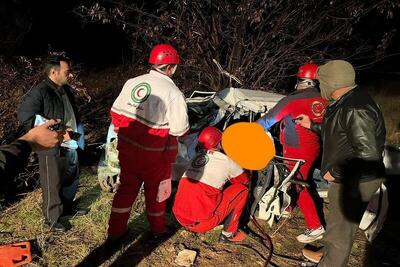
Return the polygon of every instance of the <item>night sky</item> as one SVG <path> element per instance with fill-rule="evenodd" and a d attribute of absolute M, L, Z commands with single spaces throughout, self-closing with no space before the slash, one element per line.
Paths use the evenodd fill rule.
<path fill-rule="evenodd" d="M 25 34 L 20 42 L 13 46 L 3 47 L 1 54 L 11 55 L 40 56 L 46 55 L 49 45 L 53 51 L 66 51 L 71 58 L 78 62 L 82 62 L 89 66 L 101 67 L 123 63 L 123 58 L 129 58 L 129 44 L 126 40 L 121 29 L 116 26 L 108 24 L 91 24 L 83 25 L 78 17 L 71 12 L 72 8 L 75 7 L 78 1 L 41 1 L 42 5 L 37 5 L 37 1 L 9 1 L 11 2 L 2 3 L 3 7 L 0 7 L 0 12 L 2 32 L 7 31 L 16 31 L 15 35 L 18 35 L 17 31 L 24 32 L 20 21 L 24 22 L 29 21 L 31 26 L 29 31 Z"/>
<path fill-rule="evenodd" d="M 131 55 L 129 43 L 126 39 L 121 28 L 114 25 L 97 23 L 84 25 L 71 11 L 80 1 L 76 0 L 66 1 L 40 1 L 40 6 L 38 1 L 16 0 L 5 0 L 0 5 L 0 50 L 0 55 L 9 55 L 42 56 L 46 55 L 49 45 L 53 51 L 66 51 L 75 62 L 81 62 L 90 67 L 101 68 L 117 65 L 129 61 Z M 378 63 L 372 68 L 363 72 L 369 74 L 378 72 L 392 75 L 400 72 L 400 55 L 397 55 Z M 398 33 L 388 51 L 391 54 L 400 54 L 400 26 L 396 28 Z M 365 20 L 370 24 L 376 25 L 375 29 L 383 29 L 388 26 L 382 20 L 372 17 Z M 367 25 L 360 24 L 361 31 L 376 39 L 376 32 Z M 15 42 L 4 42 L 1 38 L 8 40 L 19 40 Z M 31 25 L 28 31 L 26 25 Z M 400 18 L 395 18 L 400 23 Z"/>

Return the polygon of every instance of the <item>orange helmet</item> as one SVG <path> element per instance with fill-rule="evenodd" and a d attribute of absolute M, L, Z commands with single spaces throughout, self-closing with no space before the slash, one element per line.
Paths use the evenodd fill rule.
<path fill-rule="evenodd" d="M 302 65 L 301 65 L 297 73 L 297 77 L 301 79 L 310 79 L 314 80 L 317 79 L 317 73 L 318 65 L 313 63 L 307 63 Z"/>
<path fill-rule="evenodd" d="M 201 132 L 198 138 L 198 141 L 199 143 L 203 148 L 208 150 L 209 149 L 215 148 L 220 142 L 222 137 L 222 132 L 218 129 L 214 127 L 209 126 L 209 127 L 204 128 Z"/>
<path fill-rule="evenodd" d="M 179 64 L 180 60 L 179 55 L 176 49 L 172 46 L 168 44 L 159 44 L 154 46 L 150 54 L 149 61 L 149 63 L 154 65 L 171 64 Z"/>

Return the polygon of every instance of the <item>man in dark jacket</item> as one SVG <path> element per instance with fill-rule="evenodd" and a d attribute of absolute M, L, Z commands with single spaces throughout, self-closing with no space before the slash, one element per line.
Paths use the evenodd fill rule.
<path fill-rule="evenodd" d="M 32 128 L 42 118 L 52 119 L 57 118 L 61 119 L 61 123 L 67 127 L 68 132 L 64 135 L 64 139 L 61 145 L 47 151 L 39 152 L 39 168 L 43 199 L 43 212 L 46 218 L 46 222 L 53 231 L 63 232 L 67 230 L 59 221 L 60 216 L 65 215 L 72 215 L 77 216 L 85 214 L 85 211 L 76 209 L 73 205 L 73 201 L 78 187 L 79 169 L 78 156 L 77 152 L 78 146 L 83 149 L 83 134 L 79 119 L 77 110 L 71 90 L 67 83 L 70 73 L 69 60 L 63 55 L 53 55 L 46 60 L 45 71 L 47 78 L 27 93 L 18 111 L 18 118 L 26 130 Z M 82 132 L 80 138 L 76 140 L 71 139 L 70 132 Z"/>
<path fill-rule="evenodd" d="M 382 156 L 386 133 L 383 116 L 380 109 L 367 92 L 355 84 L 355 71 L 351 64 L 342 60 L 333 60 L 318 68 L 318 76 L 322 96 L 331 102 L 326 111 L 324 120 L 322 124 L 313 123 L 307 115 L 300 115 L 298 123 L 305 127 L 320 133 L 323 141 L 323 152 L 321 170 L 324 179 L 331 183 L 328 193 L 329 203 L 329 211 L 326 232 L 323 239 L 324 247 L 323 252 L 314 252 L 307 249 L 303 249 L 303 255 L 312 261 L 319 262 L 318 266 L 347 266 L 349 256 L 357 229 L 367 205 L 370 199 L 383 182 L 384 168 Z"/>
<path fill-rule="evenodd" d="M 59 144 L 62 140 L 63 136 L 55 131 L 50 130 L 47 128 L 58 123 L 56 120 L 50 120 L 42 125 L 29 130 L 26 134 L 9 144 L 0 146 L 0 178 L 1 182 L 6 182 L 17 174 L 19 170 L 23 169 L 27 164 L 29 156 L 32 151 L 47 150 Z"/>

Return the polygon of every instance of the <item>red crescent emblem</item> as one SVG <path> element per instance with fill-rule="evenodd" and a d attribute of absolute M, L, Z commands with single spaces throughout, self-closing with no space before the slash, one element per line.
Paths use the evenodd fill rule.
<path fill-rule="evenodd" d="M 142 97 L 140 93 L 140 92 L 146 90 L 143 88 L 139 88 L 136 92 L 136 96 L 140 98 L 141 97 Z"/>
<path fill-rule="evenodd" d="M 311 106 L 311 110 L 312 112 L 315 116 L 319 117 L 323 115 L 325 111 L 325 107 L 322 102 L 318 101 L 314 101 Z"/>

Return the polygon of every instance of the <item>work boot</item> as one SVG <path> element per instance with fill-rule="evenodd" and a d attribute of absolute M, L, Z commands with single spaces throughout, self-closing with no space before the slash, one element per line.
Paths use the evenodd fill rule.
<path fill-rule="evenodd" d="M 322 251 L 315 251 L 305 248 L 302 251 L 303 256 L 310 261 L 314 263 L 319 263 L 323 255 Z"/>
<path fill-rule="evenodd" d="M 323 235 L 325 232 L 324 228 L 321 225 L 319 228 L 313 229 L 306 229 L 303 234 L 300 235 L 296 237 L 297 240 L 302 243 L 310 243 L 320 239 L 322 239 Z"/>
<path fill-rule="evenodd" d="M 51 232 L 55 232 L 62 233 L 67 231 L 67 228 L 62 224 L 58 222 L 51 223 L 47 221 L 44 223 L 51 228 L 50 229 Z"/>
<path fill-rule="evenodd" d="M 220 238 L 220 242 L 228 243 L 232 243 L 241 242 L 245 240 L 247 236 L 243 231 L 239 230 L 238 231 L 234 233 L 230 233 L 226 234 L 225 233 L 221 233 Z"/>
<path fill-rule="evenodd" d="M 88 212 L 88 210 L 86 209 L 73 208 L 69 209 L 63 212 L 62 217 L 69 217 L 69 216 L 73 217 L 77 217 L 86 215 Z"/>
<path fill-rule="evenodd" d="M 155 233 L 151 233 L 150 235 L 150 239 L 154 241 L 158 241 L 166 239 L 171 236 L 173 235 L 174 231 L 169 227 L 165 227 L 165 230 L 163 232 Z"/>
<path fill-rule="evenodd" d="M 124 242 L 126 242 L 129 235 L 129 229 L 128 229 L 121 235 L 117 237 L 114 237 L 108 236 L 105 242 L 104 243 L 104 247 L 108 250 L 117 250 L 124 245 Z"/>

